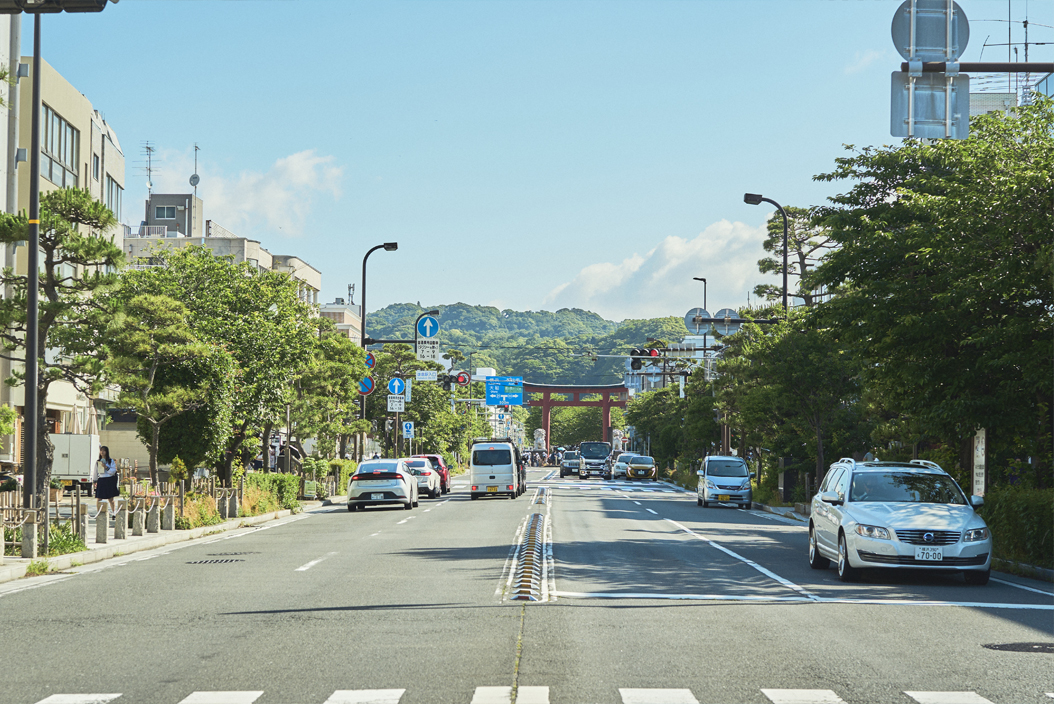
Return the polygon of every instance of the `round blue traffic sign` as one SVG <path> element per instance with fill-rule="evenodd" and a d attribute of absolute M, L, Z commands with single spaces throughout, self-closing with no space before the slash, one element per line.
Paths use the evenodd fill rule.
<path fill-rule="evenodd" d="M 387 387 L 390 394 L 397 395 L 402 395 L 405 389 L 405 382 L 401 379 L 396 377 L 389 380 Z"/>
<path fill-rule="evenodd" d="M 417 332 L 419 337 L 427 338 L 431 338 L 438 334 L 440 328 L 438 320 L 432 316 L 424 316 L 417 322 Z"/>
<path fill-rule="evenodd" d="M 371 377 L 367 376 L 360 381 L 359 388 L 359 393 L 362 395 L 369 395 L 375 388 L 375 380 Z"/>

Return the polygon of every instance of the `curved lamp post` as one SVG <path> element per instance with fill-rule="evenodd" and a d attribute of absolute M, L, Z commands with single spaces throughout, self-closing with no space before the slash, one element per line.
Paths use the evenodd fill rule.
<path fill-rule="evenodd" d="M 744 196 L 744 202 L 748 204 L 755 205 L 765 202 L 772 204 L 778 209 L 783 219 L 783 306 L 786 314 L 788 307 L 788 219 L 785 211 L 781 205 L 775 201 L 758 194 L 745 193 Z"/>
<path fill-rule="evenodd" d="M 362 269 L 361 292 L 360 340 L 360 346 L 365 347 L 366 330 L 365 326 L 366 314 L 366 270 L 367 260 L 373 252 L 383 248 L 386 251 L 396 251 L 398 248 L 398 242 L 388 242 L 373 247 L 367 252 L 363 259 Z"/>

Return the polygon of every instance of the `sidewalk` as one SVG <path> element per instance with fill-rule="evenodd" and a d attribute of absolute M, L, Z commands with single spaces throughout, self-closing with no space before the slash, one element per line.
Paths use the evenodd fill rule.
<path fill-rule="evenodd" d="M 194 540 L 243 527 L 249 527 L 291 515 L 291 510 L 281 510 L 272 513 L 234 519 L 219 524 L 186 530 L 163 531 L 136 536 L 129 535 L 126 539 L 118 540 L 112 537 L 112 519 L 109 531 L 111 536 L 106 544 L 96 544 L 95 539 L 95 529 L 93 524 L 89 525 L 87 545 L 88 550 L 54 557 L 37 557 L 35 562 L 46 561 L 50 572 L 62 571 L 75 566 L 98 562 L 115 557 L 153 549 L 176 543 Z M 25 577 L 29 564 L 35 560 L 5 555 L 0 570 L 0 584 Z M 301 511 L 309 511 L 325 504 L 319 501 L 303 501 L 301 505 Z"/>

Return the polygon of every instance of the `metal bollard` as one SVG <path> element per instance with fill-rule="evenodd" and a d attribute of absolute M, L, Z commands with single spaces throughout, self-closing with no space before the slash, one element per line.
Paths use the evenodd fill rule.
<path fill-rule="evenodd" d="M 151 500 L 147 515 L 147 533 L 157 533 L 159 530 L 160 519 L 159 512 L 159 498 L 155 497 Z"/>
<path fill-rule="evenodd" d="M 37 557 L 37 539 L 36 511 L 32 510 L 27 511 L 27 520 L 22 526 L 22 534 L 21 557 L 33 559 Z"/>
<path fill-rule="evenodd" d="M 88 532 L 88 511 L 86 505 L 81 504 L 77 506 L 77 519 L 78 533 L 82 538 L 86 539 Z"/>
<path fill-rule="evenodd" d="M 232 489 L 229 501 L 228 514 L 229 518 L 233 519 L 238 517 L 239 513 L 238 493 Z"/>
<path fill-rule="evenodd" d="M 96 535 L 95 543 L 99 544 L 103 544 L 107 543 L 108 537 L 109 507 L 108 502 L 103 502 L 95 519 Z"/>
<path fill-rule="evenodd" d="M 174 497 L 170 497 L 163 510 L 161 526 L 161 530 L 174 530 L 174 522 L 175 514 Z"/>
<path fill-rule="evenodd" d="M 126 539 L 127 534 L 128 514 L 127 499 L 117 499 L 116 507 L 114 537 L 116 539 Z"/>
<path fill-rule="evenodd" d="M 133 511 L 132 532 L 133 536 L 142 536 L 144 533 L 144 508 L 141 501 L 137 501 Z"/>

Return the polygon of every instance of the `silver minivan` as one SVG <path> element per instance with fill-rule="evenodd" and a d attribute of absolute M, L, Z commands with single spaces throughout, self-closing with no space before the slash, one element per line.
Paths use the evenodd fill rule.
<path fill-rule="evenodd" d="M 739 457 L 711 455 L 703 459 L 703 469 L 698 471 L 697 506 L 708 507 L 710 503 L 738 503 L 745 509 L 751 508 L 752 500 L 751 474 L 744 459 Z"/>
<path fill-rule="evenodd" d="M 517 449 L 512 442 L 500 441 L 485 441 L 474 443 L 471 449 L 469 476 L 471 488 L 470 493 L 471 499 L 475 500 L 483 496 L 506 496 L 516 499 L 524 490 L 520 468 L 521 462 Z"/>

